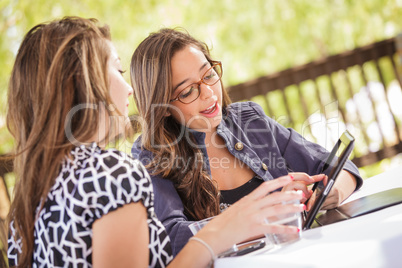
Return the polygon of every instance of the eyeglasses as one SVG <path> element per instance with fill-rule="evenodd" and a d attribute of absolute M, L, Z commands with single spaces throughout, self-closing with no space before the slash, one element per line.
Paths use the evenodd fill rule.
<path fill-rule="evenodd" d="M 182 90 L 180 92 L 177 96 L 177 97 L 171 100 L 170 101 L 170 102 L 179 101 L 183 103 L 184 104 L 188 104 L 194 102 L 200 95 L 201 90 L 200 89 L 201 83 L 211 86 L 215 85 L 217 82 L 221 80 L 222 74 L 222 67 L 221 62 L 217 61 L 212 61 L 212 66 L 206 71 L 202 77 L 199 82 L 191 84 Z"/>

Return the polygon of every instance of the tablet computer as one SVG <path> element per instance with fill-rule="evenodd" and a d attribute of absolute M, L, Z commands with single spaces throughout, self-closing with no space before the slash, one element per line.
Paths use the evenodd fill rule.
<path fill-rule="evenodd" d="M 321 182 L 316 182 L 312 188 L 315 201 L 303 222 L 303 230 L 309 229 L 313 223 L 322 205 L 326 199 L 332 188 L 339 174 L 350 155 L 353 149 L 355 140 L 353 136 L 346 130 L 341 136 L 335 145 L 327 159 L 324 165 L 321 173 L 325 173 L 329 174 L 328 179 L 326 185 Z M 330 170 L 331 171 L 328 173 L 324 171 Z"/>

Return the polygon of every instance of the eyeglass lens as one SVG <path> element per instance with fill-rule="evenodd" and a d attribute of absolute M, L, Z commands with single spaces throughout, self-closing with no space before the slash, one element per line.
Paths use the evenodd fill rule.
<path fill-rule="evenodd" d="M 182 90 L 178 96 L 179 100 L 183 102 L 184 103 L 189 103 L 197 99 L 200 94 L 200 84 L 203 83 L 211 86 L 215 84 L 220 80 L 222 72 L 220 64 L 215 64 L 209 69 L 205 73 L 200 81 L 200 82 L 189 85 L 189 86 Z"/>

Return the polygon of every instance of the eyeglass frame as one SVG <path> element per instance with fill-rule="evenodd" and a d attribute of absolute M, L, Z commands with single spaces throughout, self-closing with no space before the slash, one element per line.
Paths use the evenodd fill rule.
<path fill-rule="evenodd" d="M 214 85 L 221 80 L 223 73 L 222 63 L 219 61 L 211 61 L 212 65 L 208 70 L 204 73 L 199 81 L 195 83 L 192 83 L 187 86 L 178 93 L 176 98 L 170 100 L 170 102 L 178 101 L 184 104 L 190 104 L 199 98 L 199 97 L 201 93 L 201 84 L 206 84 L 204 85 L 212 86 Z M 180 94 L 190 86 L 196 84 L 197 84 L 198 91 L 198 95 L 195 99 L 190 102 L 186 103 L 181 100 L 179 96 L 180 96 Z M 219 77 L 219 79 L 215 82 L 212 84 L 208 84 L 203 81 L 203 80 L 205 76 L 209 71 L 215 67 L 216 66 L 220 66 L 221 71 L 220 74 L 217 73 Z"/>

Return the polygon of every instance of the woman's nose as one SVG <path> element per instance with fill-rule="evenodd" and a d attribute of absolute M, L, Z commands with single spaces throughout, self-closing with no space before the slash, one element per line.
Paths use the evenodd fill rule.
<path fill-rule="evenodd" d="M 201 83 L 200 88 L 201 92 L 200 93 L 200 98 L 204 100 L 205 100 L 213 96 L 213 89 L 212 87 L 205 84 Z"/>
<path fill-rule="evenodd" d="M 133 88 L 132 87 L 128 85 L 128 96 L 132 95 L 133 93 Z"/>

